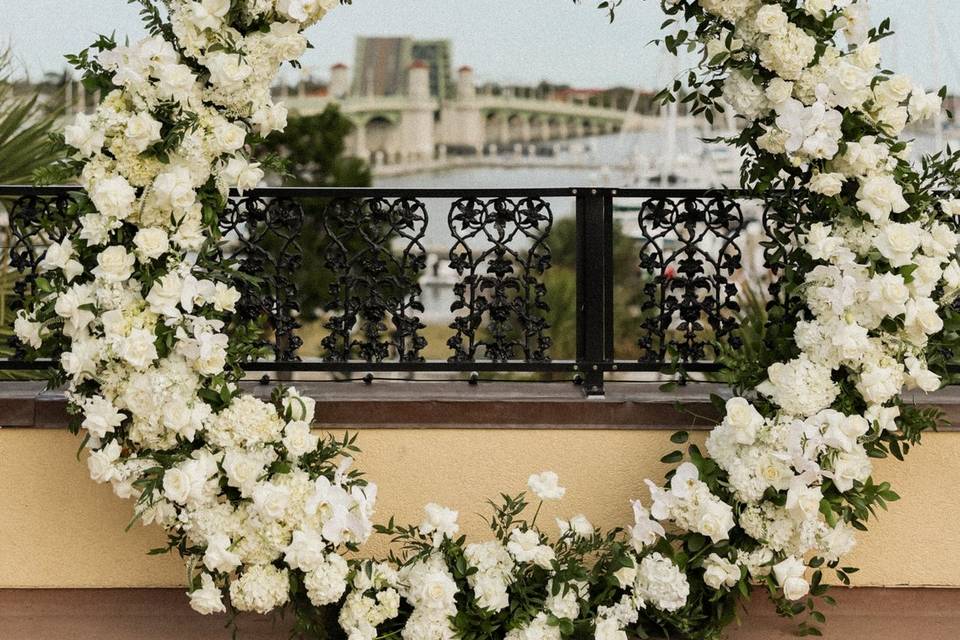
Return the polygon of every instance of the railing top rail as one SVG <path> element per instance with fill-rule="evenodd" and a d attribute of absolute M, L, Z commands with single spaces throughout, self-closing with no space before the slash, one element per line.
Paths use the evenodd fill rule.
<path fill-rule="evenodd" d="M 589 194 L 642 198 L 674 197 L 678 198 L 707 197 L 722 195 L 733 198 L 749 195 L 746 191 L 739 189 L 715 188 L 626 188 L 582 186 L 568 187 L 520 188 L 485 187 L 475 188 L 369 187 L 264 187 L 246 191 L 244 197 L 396 197 L 444 198 L 497 197 L 571 197 L 578 195 Z M 56 196 L 83 190 L 79 185 L 34 186 L 30 185 L 0 185 L 0 196 Z M 235 197 L 241 194 L 231 192 Z"/>

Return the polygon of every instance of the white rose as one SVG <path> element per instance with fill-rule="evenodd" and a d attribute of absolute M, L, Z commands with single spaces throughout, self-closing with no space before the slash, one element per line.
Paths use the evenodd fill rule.
<path fill-rule="evenodd" d="M 907 99 L 913 90 L 913 86 L 912 81 L 908 77 L 901 75 L 889 76 L 887 80 L 879 83 L 874 92 L 878 101 L 888 106 L 901 104 Z"/>
<path fill-rule="evenodd" d="M 87 461 L 88 468 L 91 478 L 98 483 L 105 483 L 119 478 L 119 471 L 115 463 L 119 458 L 121 454 L 121 448 L 117 440 L 113 440 L 101 449 L 91 453 Z"/>
<path fill-rule="evenodd" d="M 788 17 L 779 5 L 765 5 L 757 12 L 754 25 L 759 32 L 770 35 L 775 35 L 785 31 L 789 23 Z"/>
<path fill-rule="evenodd" d="M 772 567 L 778 583 L 783 590 L 786 598 L 790 600 L 798 600 L 806 596 L 809 591 L 809 585 L 804 578 L 806 568 L 802 561 L 794 557 L 790 557 Z"/>
<path fill-rule="evenodd" d="M 166 253 L 169 249 L 169 238 L 167 232 L 161 228 L 154 227 L 148 228 L 140 229 L 135 236 L 133 242 L 139 256 L 142 261 L 154 260 Z"/>
<path fill-rule="evenodd" d="M 539 474 L 533 474 L 528 479 L 528 488 L 541 500 L 559 500 L 565 495 L 566 488 L 559 486 L 559 477 L 554 471 L 546 471 Z"/>
<path fill-rule="evenodd" d="M 896 181 L 893 176 L 887 175 L 869 177 L 861 182 L 861 186 L 857 194 L 859 209 L 868 214 L 874 222 L 879 223 L 887 220 L 891 212 L 902 213 L 910 207 L 904 198 L 902 188 Z"/>
<path fill-rule="evenodd" d="M 880 46 L 876 43 L 867 43 L 858 47 L 853 54 L 853 59 L 858 66 L 867 70 L 873 70 L 877 68 L 881 61 L 881 51 Z"/>
<path fill-rule="evenodd" d="M 313 451 L 317 448 L 319 441 L 319 436 L 312 434 L 309 423 L 296 421 L 287 424 L 284 429 L 284 436 L 282 440 L 290 456 L 295 459 Z"/>
<path fill-rule="evenodd" d="M 99 279 L 109 283 L 123 283 L 130 279 L 133 273 L 135 259 L 133 255 L 128 253 L 123 246 L 110 246 L 97 256 L 98 266 L 93 269 L 93 274 Z"/>
<path fill-rule="evenodd" d="M 201 587 L 188 593 L 191 608 L 203 615 L 208 615 L 216 613 L 222 613 L 226 611 L 225 607 L 222 600 L 222 592 L 214 583 L 212 577 L 208 574 L 204 573 L 201 578 Z"/>
<path fill-rule="evenodd" d="M 290 491 L 288 487 L 276 485 L 270 482 L 261 482 L 255 486 L 252 492 L 253 506 L 253 510 L 258 513 L 267 520 L 279 520 L 285 514 L 290 498 Z"/>
<path fill-rule="evenodd" d="M 808 184 L 808 188 L 812 191 L 828 197 L 834 197 L 841 193 L 845 180 L 843 174 L 814 172 Z"/>
<path fill-rule="evenodd" d="M 804 10 L 810 15 L 819 20 L 823 20 L 829 12 L 830 12 L 835 8 L 836 0 L 805 0 L 804 5 Z"/>
<path fill-rule="evenodd" d="M 238 88 L 253 72 L 253 68 L 237 53 L 215 52 L 206 56 L 204 60 L 205 65 L 209 71 L 211 83 L 229 90 Z"/>
<path fill-rule="evenodd" d="M 920 246 L 922 238 L 919 223 L 913 223 L 905 224 L 888 222 L 879 227 L 879 232 L 875 240 L 875 246 L 891 265 L 896 268 L 905 266 L 911 263 L 915 253 Z"/>
<path fill-rule="evenodd" d="M 764 418 L 746 399 L 737 397 L 726 401 L 726 416 L 724 421 L 734 432 L 735 439 L 738 444 L 749 445 L 754 443 L 758 432 L 764 425 Z"/>
<path fill-rule="evenodd" d="M 265 174 L 260 167 L 260 163 L 252 163 L 241 157 L 231 157 L 226 164 L 221 167 L 220 176 L 226 188 L 236 188 L 241 194 L 248 190 L 255 188 L 263 178 Z"/>
<path fill-rule="evenodd" d="M 320 534 L 314 531 L 297 530 L 293 532 L 291 543 L 283 549 L 284 560 L 291 569 L 299 569 L 305 572 L 317 571 L 326 561 L 326 543 Z"/>
<path fill-rule="evenodd" d="M 942 108 L 942 99 L 935 93 L 926 93 L 918 87 L 911 96 L 909 103 L 909 114 L 914 121 L 921 121 L 931 119 L 941 112 Z"/>
<path fill-rule="evenodd" d="M 262 107 L 253 114 L 251 121 L 257 128 L 258 132 L 261 136 L 266 136 L 275 131 L 281 131 L 286 128 L 288 117 L 288 108 L 282 103 L 279 103 Z"/>
<path fill-rule="evenodd" d="M 708 556 L 703 565 L 705 570 L 704 577 L 705 584 L 711 588 L 717 590 L 724 586 L 730 589 L 737 584 L 741 577 L 741 569 L 736 565 L 714 553 Z"/>
<path fill-rule="evenodd" d="M 178 467 L 174 467 L 165 472 L 163 478 L 163 487 L 164 497 L 172 502 L 179 504 L 184 504 L 191 492 L 192 484 L 190 476 Z"/>
<path fill-rule="evenodd" d="M 316 403 L 314 399 L 298 394 L 294 388 L 289 388 L 282 401 L 282 406 L 285 412 L 289 412 L 290 419 L 294 421 L 301 421 L 310 423 L 314 420 L 315 406 Z"/>
<path fill-rule="evenodd" d="M 189 170 L 184 167 L 175 167 L 158 175 L 154 181 L 152 192 L 157 205 L 162 209 L 177 212 L 187 211 L 196 201 L 196 194 Z"/>
<path fill-rule="evenodd" d="M 136 199 L 136 191 L 124 177 L 118 175 L 96 181 L 90 193 L 90 199 L 100 213 L 106 216 L 118 219 L 124 219 L 132 213 Z"/>
<path fill-rule="evenodd" d="M 124 139 L 132 144 L 138 152 L 143 152 L 153 143 L 161 140 L 161 136 L 162 124 L 156 120 L 148 112 L 141 112 L 131 117 L 128 121 L 124 133 Z"/>
<path fill-rule="evenodd" d="M 213 136 L 218 148 L 221 153 L 232 153 L 242 148 L 245 142 L 247 131 L 242 127 L 224 120 L 213 129 Z"/>
<path fill-rule="evenodd" d="M 129 336 L 124 339 L 120 350 L 120 354 L 123 359 L 137 369 L 145 369 L 151 365 L 158 357 L 157 351 L 155 345 L 155 336 L 153 332 L 143 329 L 134 329 Z"/>
<path fill-rule="evenodd" d="M 22 343 L 35 349 L 39 349 L 42 345 L 41 331 L 43 330 L 43 324 L 32 320 L 26 315 L 25 311 L 20 310 L 14 322 L 14 332 L 17 337 Z"/>
<path fill-rule="evenodd" d="M 111 433 L 122 424 L 126 416 L 118 411 L 110 401 L 100 396 L 93 396 L 86 401 L 83 406 L 84 412 L 84 419 L 81 425 L 86 430 L 94 437 L 103 439 L 107 433 Z"/>
<path fill-rule="evenodd" d="M 239 555 L 230 551 L 231 542 L 228 536 L 222 533 L 215 533 L 207 538 L 207 547 L 202 561 L 208 570 L 226 573 L 230 573 L 241 565 L 241 559 Z"/>
<path fill-rule="evenodd" d="M 778 77 L 770 81 L 765 93 L 769 101 L 775 106 L 782 104 L 791 98 L 794 90 L 794 83 L 785 80 Z"/>
<path fill-rule="evenodd" d="M 732 510 L 730 506 L 717 500 L 706 503 L 697 515 L 696 530 L 710 538 L 715 543 L 728 539 L 730 530 L 735 526 Z"/>
<path fill-rule="evenodd" d="M 227 476 L 229 486 L 239 489 L 242 497 L 249 497 L 259 478 L 263 473 L 266 463 L 271 461 L 267 458 L 263 458 L 245 450 L 231 448 L 227 450 L 223 460 L 223 469 Z"/>
<path fill-rule="evenodd" d="M 194 94 L 196 79 L 190 67 L 182 64 L 165 64 L 156 69 L 155 75 L 159 81 L 157 85 L 158 89 L 163 96 L 181 102 L 187 102 Z"/>
<path fill-rule="evenodd" d="M 905 312 L 906 304 L 910 297 L 909 290 L 901 275 L 890 273 L 876 275 L 870 280 L 868 300 L 876 312 L 884 316 L 895 317 Z"/>
<path fill-rule="evenodd" d="M 872 464 L 863 447 L 861 446 L 851 452 L 839 452 L 833 462 L 833 467 L 829 475 L 833 480 L 838 490 L 845 493 L 853 488 L 855 482 L 863 482 L 867 480 L 872 472 Z"/>
<path fill-rule="evenodd" d="M 882 404 L 888 401 L 900 391 L 903 385 L 903 371 L 893 367 L 875 366 L 869 366 L 861 372 L 860 379 L 857 384 L 857 388 L 869 403 Z"/>

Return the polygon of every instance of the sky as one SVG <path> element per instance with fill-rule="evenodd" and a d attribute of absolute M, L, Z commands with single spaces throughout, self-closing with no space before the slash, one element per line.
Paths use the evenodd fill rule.
<path fill-rule="evenodd" d="M 356 36 L 410 35 L 427 38 L 449 38 L 453 41 L 454 65 L 473 65 L 479 81 L 531 84 L 543 80 L 583 87 L 633 86 L 658 87 L 666 83 L 676 69 L 649 41 L 656 37 L 663 18 L 657 0 L 626 0 L 612 26 L 591 0 L 577 6 L 570 0 L 354 0 L 354 5 L 337 8 L 307 34 L 314 47 L 304 56 L 303 65 L 319 78 L 327 77 L 329 67 L 336 62 L 352 63 Z M 0 0 L 0 42 L 10 46 L 23 73 L 36 77 L 47 71 L 61 71 L 65 66 L 62 55 L 85 48 L 101 33 L 117 32 L 118 38 L 142 36 L 136 7 L 123 0 Z M 887 65 L 907 73 L 930 88 L 946 84 L 960 91 L 960 45 L 953 36 L 960 28 L 960 0 L 872 0 L 874 16 L 890 15 L 899 34 L 885 44 Z"/>

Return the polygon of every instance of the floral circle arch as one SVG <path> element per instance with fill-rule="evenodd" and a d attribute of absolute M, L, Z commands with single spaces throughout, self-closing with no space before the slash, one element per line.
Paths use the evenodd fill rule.
<path fill-rule="evenodd" d="M 63 137 L 71 155 L 61 172 L 82 179 L 75 210 L 81 231 L 46 250 L 36 291 L 16 320 L 16 335 L 38 355 L 60 355 L 54 383 L 66 385 L 75 430 L 84 432 L 91 478 L 136 501 L 137 518 L 163 526 L 190 570 L 190 603 L 198 612 L 294 610 L 297 632 L 307 637 L 494 638 L 514 640 L 670 636 L 717 638 L 736 617 L 736 608 L 753 584 L 765 586 L 783 614 L 809 613 L 804 632 L 823 619 L 812 597 L 824 594 L 823 573 L 829 567 L 845 582 L 850 571 L 839 564 L 874 510 L 897 498 L 888 484 L 873 480 L 871 459 L 905 454 L 941 418 L 900 399 L 902 388 L 939 389 L 958 325 L 952 303 L 960 288 L 956 155 L 937 155 L 912 166 L 903 128 L 940 113 L 941 97 L 881 68 L 878 41 L 890 35 L 888 22 L 872 28 L 864 0 L 661 0 L 674 34 L 664 39 L 671 52 L 686 47 L 702 55 L 682 98 L 708 119 L 726 103 L 741 117 L 744 131 L 729 142 L 744 152 L 743 188 L 758 198 L 785 191 L 801 214 L 776 291 L 781 307 L 768 363 L 740 362 L 731 371 L 737 397 L 726 402 L 724 419 L 661 485 L 650 482 L 650 509 L 634 501 L 634 524 L 602 532 L 581 516 L 564 523 L 553 540 L 526 515 L 527 493 L 505 498 L 493 508 L 491 541 L 468 543 L 458 535 L 457 513 L 431 503 L 420 526 L 373 525 L 376 486 L 349 468 L 355 443 L 312 434 L 313 401 L 285 388 L 265 402 L 238 390 L 242 363 L 255 357 L 256 328 L 237 321 L 233 265 L 221 258 L 218 219 L 231 189 L 251 190 L 265 175 L 247 151 L 264 137 L 285 127 L 286 109 L 271 99 L 270 87 L 282 63 L 296 61 L 308 45 L 302 32 L 332 8 L 333 0 L 168 0 L 163 13 L 149 0 L 138 0 L 151 36 L 125 47 L 107 37 L 72 60 L 106 96 L 93 115 L 79 115 Z M 404 554 L 384 560 L 345 559 L 376 531 L 403 543 Z M 530 495 L 548 501 L 564 495 L 554 473 L 530 476 Z M 662 96 L 675 101 L 683 88 L 679 82 Z"/>

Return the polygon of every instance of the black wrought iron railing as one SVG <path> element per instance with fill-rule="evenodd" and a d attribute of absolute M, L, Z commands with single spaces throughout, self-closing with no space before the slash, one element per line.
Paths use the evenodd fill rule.
<path fill-rule="evenodd" d="M 602 394 L 605 378 L 631 372 L 715 372 L 717 343 L 737 347 L 742 295 L 748 287 L 778 295 L 776 279 L 795 247 L 796 218 L 802 205 L 788 198 L 754 201 L 732 190 L 574 188 L 522 189 L 264 188 L 231 198 L 221 226 L 227 240 L 224 251 L 249 278 L 236 279 L 242 295 L 236 314 L 242 319 L 263 319 L 263 341 L 273 352 L 273 360 L 246 363 L 249 372 L 324 372 L 332 374 L 473 374 L 502 373 L 575 378 L 590 395 Z M 69 212 L 77 190 L 69 187 L 32 188 L 0 186 L 0 203 L 8 214 L 8 259 L 16 278 L 12 298 L 13 307 L 36 283 L 38 265 L 48 244 L 77 232 L 77 218 Z M 15 344 L 0 369 L 45 368 L 50 362 L 30 362 Z"/>

